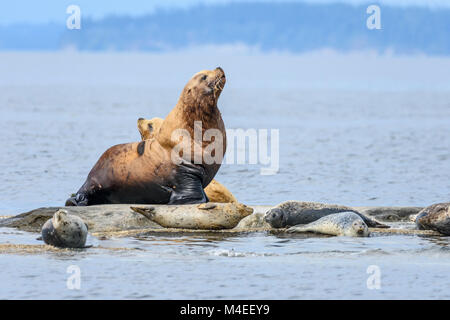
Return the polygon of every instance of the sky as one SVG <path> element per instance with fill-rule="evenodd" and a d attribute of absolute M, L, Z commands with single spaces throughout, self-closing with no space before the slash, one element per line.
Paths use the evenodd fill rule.
<path fill-rule="evenodd" d="M 14 0 L 0 2 L 0 25 L 8 25 L 18 23 L 38 24 L 51 22 L 60 23 L 65 23 L 67 17 L 66 8 L 70 5 L 74 4 L 80 6 L 82 15 L 86 15 L 95 19 L 99 19 L 107 15 L 113 14 L 122 15 L 142 15 L 151 12 L 157 8 L 187 7 L 198 4 L 222 4 L 232 2 L 240 2 L 236 0 L 151 0 L 147 1 L 137 0 L 60 0 Z M 376 1 L 364 0 L 259 0 L 243 0 L 248 1 L 280 2 L 293 1 L 312 2 L 316 3 L 321 2 L 327 3 L 332 2 L 341 2 L 353 4 L 367 4 L 378 3 L 382 5 L 411 6 L 445 7 L 450 8 L 450 0 L 380 0 Z"/>

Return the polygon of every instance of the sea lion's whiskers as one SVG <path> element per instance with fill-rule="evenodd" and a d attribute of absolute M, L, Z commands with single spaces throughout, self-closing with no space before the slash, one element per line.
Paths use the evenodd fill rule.
<path fill-rule="evenodd" d="M 218 77 L 218 75 L 215 79 L 215 88 L 218 89 L 223 90 L 222 81 L 221 77 Z"/>

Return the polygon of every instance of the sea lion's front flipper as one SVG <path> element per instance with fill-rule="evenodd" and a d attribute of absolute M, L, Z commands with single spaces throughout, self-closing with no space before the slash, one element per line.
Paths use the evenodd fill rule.
<path fill-rule="evenodd" d="M 66 206 L 87 206 L 88 204 L 88 200 L 84 193 L 77 193 L 76 195 L 71 197 L 66 200 L 65 205 Z"/>
<path fill-rule="evenodd" d="M 209 200 L 204 191 L 203 186 L 203 179 L 205 176 L 205 171 L 202 166 L 193 165 L 189 163 L 183 163 L 178 166 L 178 171 L 176 177 L 176 182 L 172 190 L 171 196 L 168 204 L 189 204 L 204 203 L 209 201 Z"/>

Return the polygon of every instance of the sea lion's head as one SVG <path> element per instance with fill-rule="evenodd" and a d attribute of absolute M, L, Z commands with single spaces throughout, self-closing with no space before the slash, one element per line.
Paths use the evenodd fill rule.
<path fill-rule="evenodd" d="M 353 220 L 351 227 L 351 236 L 366 237 L 368 236 L 369 232 L 368 228 L 364 221 L 362 219 L 358 219 L 354 221 Z"/>
<path fill-rule="evenodd" d="M 140 132 L 142 140 L 147 140 L 153 138 L 158 132 L 164 120 L 165 119 L 154 117 L 156 118 L 148 119 L 139 118 L 137 122 L 139 132 Z"/>
<path fill-rule="evenodd" d="M 197 73 L 191 78 L 184 88 L 181 97 L 183 103 L 188 106 L 215 106 L 220 95 L 226 83 L 226 79 L 224 71 L 219 67 L 213 70 L 204 70 Z"/>
<path fill-rule="evenodd" d="M 282 228 L 287 226 L 287 215 L 282 209 L 278 208 L 275 208 L 268 210 L 264 217 L 264 220 L 272 226 L 272 227 L 277 228 Z"/>

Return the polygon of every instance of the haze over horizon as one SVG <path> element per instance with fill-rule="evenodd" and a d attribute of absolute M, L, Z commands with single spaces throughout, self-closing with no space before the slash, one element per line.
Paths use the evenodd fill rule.
<path fill-rule="evenodd" d="M 112 15 L 132 16 L 136 17 L 152 13 L 157 9 L 166 9 L 189 8 L 200 4 L 205 5 L 214 5 L 234 3 L 305 3 L 320 4 L 341 3 L 355 5 L 363 5 L 378 4 L 384 6 L 411 7 L 446 8 L 450 8 L 450 1 L 442 0 L 380 0 L 376 1 L 364 0 L 155 0 L 146 2 L 137 0 L 130 0 L 125 2 L 120 0 L 112 0 L 108 1 L 102 0 L 97 1 L 83 0 L 64 0 L 56 2 L 51 0 L 29 1 L 31 0 L 17 0 L 13 1 L 0 3 L 0 26 L 4 26 L 14 24 L 26 24 L 65 23 L 67 17 L 66 12 L 66 8 L 72 4 L 80 6 L 83 16 L 95 19 L 101 19 L 107 16 Z"/>
<path fill-rule="evenodd" d="M 55 9 L 63 21 L 37 24 L 13 24 L 9 26 L 0 25 L 0 50 L 50 50 L 73 49 L 83 51 L 145 51 L 158 52 L 177 51 L 188 48 L 203 46 L 234 46 L 252 48 L 262 52 L 276 51 L 298 53 L 327 49 L 344 52 L 353 51 L 374 51 L 380 53 L 441 55 L 450 56 L 450 5 L 446 8 L 441 1 L 431 1 L 426 6 L 424 1 L 416 0 L 405 6 L 405 1 L 384 1 L 387 5 L 380 5 L 381 17 L 381 29 L 368 29 L 366 22 L 370 15 L 366 11 L 368 2 L 359 0 L 313 2 L 309 1 L 232 1 L 218 0 L 213 2 L 195 1 L 188 4 L 185 0 L 171 1 L 162 6 L 160 0 L 138 8 L 133 0 L 127 10 L 115 0 L 109 6 L 91 5 L 82 0 L 77 2 L 81 9 L 81 30 L 69 30 L 66 26 L 67 15 L 65 7 L 73 1 L 63 1 L 58 6 L 50 5 L 49 1 L 41 2 L 50 9 L 41 17 L 42 7 L 33 11 L 36 5 L 26 6 L 20 11 L 17 4 L 3 6 L 24 13 L 31 11 L 40 18 L 53 16 Z M 2 15 L 9 11 L 0 9 Z"/>

